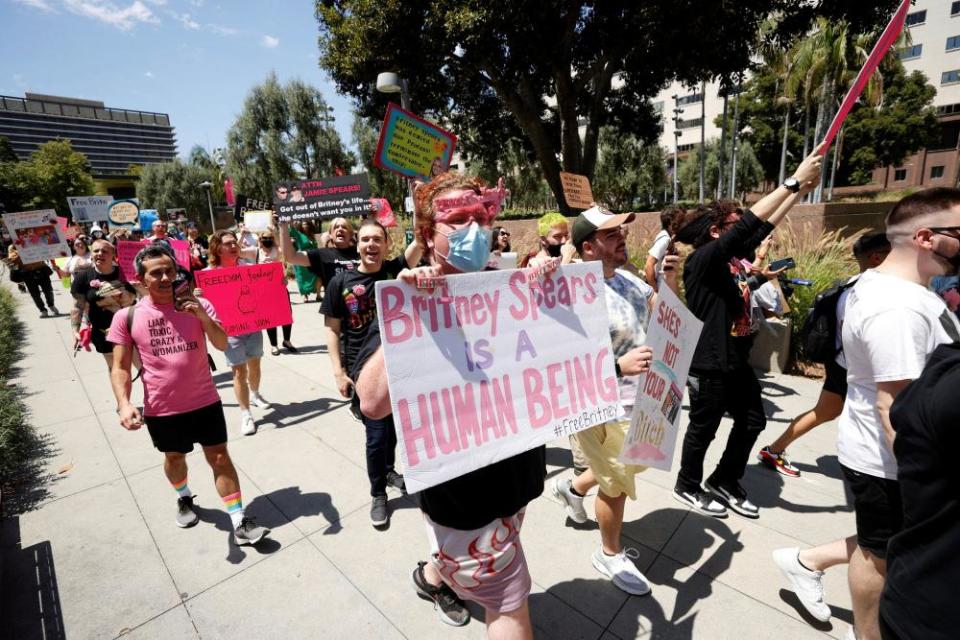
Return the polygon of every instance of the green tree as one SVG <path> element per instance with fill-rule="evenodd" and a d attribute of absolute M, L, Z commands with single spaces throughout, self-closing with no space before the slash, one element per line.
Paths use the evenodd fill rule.
<path fill-rule="evenodd" d="M 264 200 L 269 199 L 274 182 L 296 178 L 317 178 L 329 175 L 339 170 L 349 174 L 356 163 L 356 157 L 344 148 L 338 134 L 331 124 L 332 120 L 327 106 L 320 92 L 298 80 L 294 80 L 282 86 L 272 72 L 263 84 L 253 87 L 245 100 L 243 110 L 227 134 L 227 173 L 235 178 L 239 192 Z"/>
<path fill-rule="evenodd" d="M 760 22 L 774 12 L 787 17 L 772 37 L 781 38 L 807 31 L 815 15 L 847 16 L 874 24 L 882 21 L 897 2 L 882 0 L 866 8 L 851 0 L 799 4 L 790 0 L 742 0 L 736 3 L 707 3 L 690 0 L 661 0 L 639 3 L 543 0 L 495 4 L 478 0 L 407 0 L 399 3 L 374 0 L 316 0 L 316 12 L 320 27 L 320 62 L 345 94 L 353 96 L 363 116 L 375 118 L 381 115 L 386 101 L 372 86 L 378 72 L 392 70 L 409 79 L 413 109 L 479 132 L 484 145 L 498 144 L 506 114 L 531 146 L 561 207 L 566 210 L 558 174 L 562 170 L 593 176 L 596 167 L 600 128 L 608 124 L 648 141 L 658 136 L 659 120 L 648 101 L 669 80 L 697 83 L 706 78 L 731 76 L 749 66 Z M 469 156 L 482 155 L 465 145 Z"/>
<path fill-rule="evenodd" d="M 667 185 L 666 160 L 663 149 L 655 144 L 645 144 L 634 136 L 618 133 L 613 127 L 604 127 L 600 134 L 598 162 L 592 186 L 594 198 L 606 204 L 615 210 L 628 210 L 638 207 L 654 207 L 662 203 L 664 190 Z"/>
<path fill-rule="evenodd" d="M 736 152 L 737 190 L 735 196 L 742 201 L 746 194 L 758 188 L 764 178 L 764 171 L 749 140 L 741 139 L 738 143 Z M 679 163 L 678 172 L 681 195 L 684 200 L 697 200 L 699 193 L 699 153 L 694 149 L 688 153 L 686 158 Z M 718 179 L 718 145 L 712 140 L 706 143 L 705 164 L 705 193 L 715 192 Z M 729 158 L 725 158 L 725 162 L 729 163 Z"/>
<path fill-rule="evenodd" d="M 13 162 L 17 162 L 19 159 L 10 143 L 8 138 L 4 136 L 0 136 L 0 163 Z"/>
<path fill-rule="evenodd" d="M 142 208 L 157 209 L 162 215 L 170 208 L 185 208 L 190 219 L 197 220 L 208 216 L 208 205 L 205 190 L 198 185 L 207 180 L 214 182 L 216 176 L 213 169 L 182 162 L 179 158 L 169 162 L 145 165 L 135 190 Z"/>
<path fill-rule="evenodd" d="M 68 140 L 53 140 L 40 145 L 27 161 L 15 163 L 9 169 L 4 171 L 4 176 L 9 175 L 15 191 L 19 193 L 19 206 L 4 202 L 8 210 L 19 208 L 44 209 L 54 209 L 62 215 L 69 215 L 67 197 L 93 194 L 95 188 L 86 156 L 79 152 L 74 151 Z"/>

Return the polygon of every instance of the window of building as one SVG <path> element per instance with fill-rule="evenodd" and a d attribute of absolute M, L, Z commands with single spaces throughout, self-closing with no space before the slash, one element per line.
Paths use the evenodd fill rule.
<path fill-rule="evenodd" d="M 695 93 L 679 97 L 677 100 L 677 105 L 680 106 L 691 104 L 699 103 L 702 101 L 703 97 L 701 93 Z"/>
<path fill-rule="evenodd" d="M 662 113 L 663 109 L 664 103 L 663 101 L 657 101 L 653 103 L 652 104 L 652 109 L 654 113 L 658 114 Z"/>
<path fill-rule="evenodd" d="M 677 129 L 685 129 L 692 128 L 700 126 L 702 122 L 702 118 L 694 118 L 696 119 L 682 120 L 677 121 Z"/>
<path fill-rule="evenodd" d="M 960 70 L 950 70 L 952 71 L 942 72 L 941 85 L 951 84 L 955 83 L 960 82 Z"/>
<path fill-rule="evenodd" d="M 936 166 L 932 166 L 930 170 L 930 179 L 938 179 L 943 178 L 945 166 L 943 165 Z"/>
<path fill-rule="evenodd" d="M 904 167 L 900 169 L 895 169 L 894 174 L 894 181 L 896 182 L 905 181 L 907 176 L 907 171 Z"/>
<path fill-rule="evenodd" d="M 900 49 L 899 56 L 901 60 L 908 60 L 920 58 L 922 51 L 922 44 L 918 44 Z M 947 48 L 950 49 L 949 38 Z"/>
<path fill-rule="evenodd" d="M 695 142 L 687 144 L 678 145 L 677 149 L 678 153 L 682 153 L 690 150 L 697 146 Z"/>
<path fill-rule="evenodd" d="M 956 1 L 958 2 L 952 2 L 951 7 L 951 16 L 955 16 L 959 14 L 960 14 L 960 1 Z"/>
<path fill-rule="evenodd" d="M 907 14 L 905 22 L 906 26 L 916 26 L 925 23 L 926 15 L 926 10 L 922 10 Z"/>
<path fill-rule="evenodd" d="M 960 49 L 960 36 L 954 36 L 952 37 L 948 37 L 946 41 L 946 51 L 950 51 Z"/>

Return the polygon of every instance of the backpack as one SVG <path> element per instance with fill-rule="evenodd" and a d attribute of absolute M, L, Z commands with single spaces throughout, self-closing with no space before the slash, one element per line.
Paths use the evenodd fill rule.
<path fill-rule="evenodd" d="M 837 347 L 837 306 L 843 292 L 855 284 L 857 277 L 846 282 L 837 283 L 816 295 L 813 305 L 809 310 L 800 331 L 801 351 L 808 360 L 819 363 L 826 363 L 832 361 L 840 351 Z"/>

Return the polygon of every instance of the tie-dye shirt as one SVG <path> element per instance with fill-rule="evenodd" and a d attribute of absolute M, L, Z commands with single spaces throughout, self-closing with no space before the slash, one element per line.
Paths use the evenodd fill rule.
<path fill-rule="evenodd" d="M 617 270 L 612 278 L 605 280 L 605 292 L 610 334 L 614 355 L 618 358 L 633 349 L 644 344 L 649 320 L 649 302 L 655 290 L 638 277 L 626 271 Z M 620 397 L 623 408 L 627 415 L 631 413 L 638 388 L 639 376 L 622 376 L 619 381 Z"/>

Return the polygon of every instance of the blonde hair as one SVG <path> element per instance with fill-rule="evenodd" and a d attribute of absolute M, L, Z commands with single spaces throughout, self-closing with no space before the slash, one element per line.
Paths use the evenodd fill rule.
<path fill-rule="evenodd" d="M 538 218 L 538 232 L 541 237 L 544 237 L 548 235 L 551 229 L 561 225 L 568 226 L 568 221 L 563 215 L 558 212 L 549 212 Z"/>

